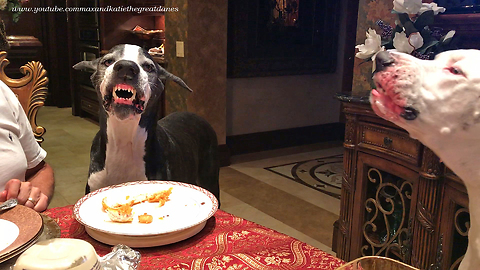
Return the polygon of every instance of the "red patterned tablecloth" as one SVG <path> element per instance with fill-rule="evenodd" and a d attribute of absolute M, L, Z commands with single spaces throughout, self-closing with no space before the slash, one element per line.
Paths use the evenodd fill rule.
<path fill-rule="evenodd" d="M 242 269 L 335 269 L 344 264 L 342 260 L 300 241 L 296 239 L 225 212 L 219 209 L 214 216 L 208 221 L 204 229 L 196 235 L 186 240 L 173 244 L 151 248 L 135 248 L 142 254 L 140 269 L 205 269 L 212 270 L 227 269 L 231 270 Z M 99 255 L 103 256 L 111 251 L 112 247 L 99 242 L 90 237 L 85 231 L 84 226 L 77 222 L 72 214 L 73 206 L 48 209 L 43 213 L 54 219 L 60 225 L 62 238 L 74 238 L 86 240 L 93 245 Z"/>

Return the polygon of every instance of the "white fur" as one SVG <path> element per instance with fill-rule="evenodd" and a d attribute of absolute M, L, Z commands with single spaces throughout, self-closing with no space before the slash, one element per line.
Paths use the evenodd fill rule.
<path fill-rule="evenodd" d="M 88 181 L 91 190 L 95 190 L 104 187 L 112 185 L 131 181 L 146 180 L 144 159 L 145 153 L 145 142 L 147 138 L 147 131 L 139 126 L 141 115 L 136 114 L 124 120 L 120 120 L 112 113 L 108 111 L 107 126 L 107 138 L 105 166 L 103 170 L 91 174 Z M 150 60 L 139 54 L 138 47 L 130 45 L 126 45 L 122 56 L 116 61 L 123 60 L 130 60 L 141 65 L 142 61 Z M 143 70 L 140 66 L 139 81 L 145 94 L 145 107 L 151 95 L 151 90 L 148 81 L 148 73 Z M 107 82 L 111 80 L 111 76 L 114 76 L 113 68 L 115 63 L 112 63 L 105 71 L 104 77 L 100 85 L 100 90 L 103 96 L 106 94 L 106 89 Z"/>
<path fill-rule="evenodd" d="M 123 60 L 128 60 L 132 61 L 136 63 L 140 63 L 140 56 L 138 52 L 139 47 L 134 45 L 128 44 L 126 44 L 124 48 L 123 54 L 121 58 Z"/>
<path fill-rule="evenodd" d="M 408 55 L 392 53 L 395 63 L 384 71 L 375 74 L 375 79 L 381 84 L 383 78 L 394 78 L 395 93 L 400 95 L 407 105 L 415 108 L 420 112 L 416 120 L 406 120 L 387 109 L 387 104 L 380 98 L 371 96 L 372 107 L 378 115 L 398 125 L 408 131 L 412 137 L 416 138 L 435 152 L 444 162 L 451 169 L 464 181 L 469 197 L 470 224 L 468 248 L 459 270 L 478 269 L 480 265 L 480 164 L 478 157 L 480 153 L 480 123 L 479 119 L 480 111 L 480 51 L 474 50 L 458 50 L 440 53 L 434 61 L 423 61 Z M 385 89 L 387 83 L 383 80 Z"/>
<path fill-rule="evenodd" d="M 110 117 L 107 126 L 107 132 L 108 142 L 106 148 L 106 157 L 104 170 L 92 174 L 89 179 L 89 183 L 91 190 L 95 190 L 104 187 L 129 181 L 147 180 L 145 173 L 145 165 L 143 159 L 145 155 L 145 141 L 147 137 L 146 130 L 138 126 L 138 119 L 129 119 L 121 121 L 114 117 Z M 120 164 L 124 166 L 117 166 Z M 140 118 L 138 114 L 137 117 Z"/>

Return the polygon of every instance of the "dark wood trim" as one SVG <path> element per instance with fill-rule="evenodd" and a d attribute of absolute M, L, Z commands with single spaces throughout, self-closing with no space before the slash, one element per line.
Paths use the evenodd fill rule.
<path fill-rule="evenodd" d="M 263 132 L 230 136 L 225 137 L 231 155 L 243 154 L 276 149 L 303 145 L 331 141 L 342 141 L 344 137 L 345 128 L 343 123 L 331 123 L 319 125 L 295 128 L 279 130 Z"/>
<path fill-rule="evenodd" d="M 347 14 L 346 23 L 346 31 L 345 38 L 344 55 L 343 76 L 342 87 L 342 92 L 346 93 L 350 93 L 352 90 L 353 72 L 355 56 L 356 34 L 358 15 L 359 1 L 348 0 L 346 4 L 347 5 L 346 10 Z"/>
<path fill-rule="evenodd" d="M 452 30 L 456 31 L 455 35 L 456 39 L 454 38 L 457 47 L 461 49 L 480 49 L 480 14 L 439 14 L 435 19 L 435 26 L 443 28 L 445 31 Z"/>
<path fill-rule="evenodd" d="M 43 44 L 44 65 L 48 73 L 49 81 L 49 93 L 46 101 L 46 105 L 53 105 L 59 107 L 72 107 L 72 100 L 70 88 L 70 69 L 72 69 L 69 59 L 69 46 L 64 45 L 68 43 L 68 34 L 67 13 L 61 12 L 43 12 L 39 13 L 42 23 L 42 37 L 40 37 Z M 56 0 L 41 0 L 41 6 L 52 7 L 57 7 L 66 8 L 66 1 Z"/>
<path fill-rule="evenodd" d="M 351 93 L 352 89 L 353 75 L 355 55 L 356 35 L 358 16 L 359 0 L 346 0 L 346 17 L 345 42 L 344 46 L 343 71 L 341 93 Z M 346 123 L 345 115 L 343 112 L 343 105 L 342 105 L 341 112 L 339 118 L 339 122 Z"/>
<path fill-rule="evenodd" d="M 223 144 L 218 146 L 219 157 L 220 163 L 220 167 L 223 167 L 228 166 L 231 164 L 230 159 L 230 150 L 226 144 Z"/>

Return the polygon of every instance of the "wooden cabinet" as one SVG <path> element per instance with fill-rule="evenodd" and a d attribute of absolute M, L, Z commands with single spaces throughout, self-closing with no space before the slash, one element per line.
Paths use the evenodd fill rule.
<path fill-rule="evenodd" d="M 395 125 L 376 116 L 367 101 L 361 102 L 353 102 L 349 99 L 343 103 L 346 120 L 344 163 L 340 218 L 335 225 L 334 241 L 333 246 L 337 256 L 347 261 L 363 256 L 374 255 L 386 256 L 404 262 L 421 269 L 456 269 L 466 249 L 469 217 L 468 212 L 468 196 L 461 180 L 445 167 L 431 150 L 409 136 L 407 132 Z"/>

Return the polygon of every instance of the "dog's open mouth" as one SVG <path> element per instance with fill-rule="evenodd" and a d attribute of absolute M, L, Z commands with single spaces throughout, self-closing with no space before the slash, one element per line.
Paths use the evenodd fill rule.
<path fill-rule="evenodd" d="M 120 104 L 124 104 L 129 105 L 133 104 L 134 99 L 136 95 L 136 91 L 132 86 L 125 84 L 117 84 L 114 88 L 112 93 L 113 93 L 114 102 Z"/>
<path fill-rule="evenodd" d="M 145 102 L 144 98 L 140 97 L 137 93 L 136 89 L 132 86 L 127 84 L 121 83 L 123 84 L 116 84 L 110 92 L 103 97 L 103 104 L 106 111 L 111 111 L 112 107 L 120 109 L 124 111 L 130 109 L 135 113 L 139 114 L 143 113 L 144 109 Z"/>
<path fill-rule="evenodd" d="M 407 105 L 406 99 L 400 94 L 394 91 L 393 83 L 393 79 L 385 76 L 379 76 L 377 73 L 374 77 L 374 79 L 377 89 L 372 89 L 370 99 L 372 107 L 376 113 L 387 120 L 394 121 L 401 117 L 407 120 L 412 120 L 416 119 L 419 113 L 416 109 L 412 107 Z"/>

